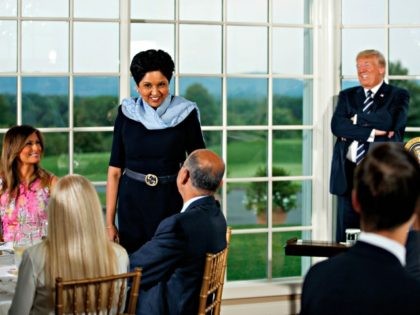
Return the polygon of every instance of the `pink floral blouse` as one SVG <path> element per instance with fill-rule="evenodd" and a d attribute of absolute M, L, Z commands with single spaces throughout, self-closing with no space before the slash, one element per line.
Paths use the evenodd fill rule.
<path fill-rule="evenodd" d="M 3 234 L 4 241 L 13 241 L 15 231 L 23 224 L 38 224 L 47 220 L 46 208 L 50 195 L 50 191 L 49 187 L 41 187 L 41 179 L 36 179 L 29 187 L 25 187 L 25 185 L 20 184 L 19 189 L 18 198 L 13 198 L 8 202 L 9 193 L 5 193 L 0 196 L 0 214 L 2 222 Z M 3 181 L 0 177 L 0 188 L 2 185 Z"/>

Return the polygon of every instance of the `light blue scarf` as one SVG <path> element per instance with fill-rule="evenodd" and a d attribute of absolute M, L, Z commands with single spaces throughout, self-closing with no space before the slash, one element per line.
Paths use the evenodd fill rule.
<path fill-rule="evenodd" d="M 194 109 L 196 109 L 200 120 L 199 110 L 197 104 L 179 96 L 173 96 L 169 94 L 160 106 L 156 110 L 141 98 L 138 98 L 136 102 L 135 98 L 127 98 L 122 100 L 122 111 L 125 116 L 131 119 L 142 123 L 147 129 L 151 130 L 164 129 L 175 126 L 182 122 Z"/>

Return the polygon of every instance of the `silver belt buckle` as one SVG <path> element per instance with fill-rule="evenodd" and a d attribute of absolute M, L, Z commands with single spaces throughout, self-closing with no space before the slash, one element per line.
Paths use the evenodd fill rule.
<path fill-rule="evenodd" d="M 158 177 L 156 175 L 152 174 L 148 174 L 146 175 L 145 176 L 145 183 L 149 186 L 156 186 L 158 183 Z"/>

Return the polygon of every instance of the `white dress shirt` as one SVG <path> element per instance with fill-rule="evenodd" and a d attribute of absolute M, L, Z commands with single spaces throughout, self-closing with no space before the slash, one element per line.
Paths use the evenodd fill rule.
<path fill-rule="evenodd" d="M 191 203 L 199 199 L 206 197 L 207 196 L 197 196 L 199 197 L 195 197 L 190 199 L 186 202 L 184 203 L 182 208 L 180 212 L 181 213 L 183 213 Z"/>
<path fill-rule="evenodd" d="M 356 163 L 356 157 L 357 153 L 358 141 L 353 141 L 349 147 L 348 149 L 347 156 L 346 154 L 347 159 L 355 163 Z M 364 88 L 365 95 L 367 98 L 367 94 L 368 90 L 372 91 L 371 97 L 374 98 L 375 95 L 383 83 L 383 81 L 382 80 L 379 84 L 370 89 L 368 89 Z M 375 129 L 372 129 L 371 133 L 369 137 L 366 141 L 367 142 L 374 142 L 375 136 Z M 352 121 L 353 119 L 353 124 L 357 124 L 357 114 L 353 116 Z"/>
<path fill-rule="evenodd" d="M 382 248 L 396 256 L 404 267 L 406 263 L 406 251 L 405 247 L 396 241 L 378 234 L 374 233 L 361 232 L 358 239 L 360 241 Z"/>

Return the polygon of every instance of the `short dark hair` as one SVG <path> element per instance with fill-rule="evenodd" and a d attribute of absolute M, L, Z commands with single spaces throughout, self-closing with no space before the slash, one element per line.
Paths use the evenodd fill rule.
<path fill-rule="evenodd" d="M 354 177 L 354 188 L 358 197 L 361 209 L 361 218 L 366 231 L 390 230 L 399 226 L 409 220 L 419 205 L 420 197 L 420 166 L 415 156 L 403 148 L 402 144 L 396 143 L 384 143 L 376 146 L 369 152 L 367 156 L 356 169 Z"/>
<path fill-rule="evenodd" d="M 130 71 L 137 85 L 143 78 L 147 72 L 156 71 L 160 71 L 165 77 L 170 82 L 175 66 L 171 56 L 166 52 L 162 50 L 149 49 L 151 50 L 142 51 L 136 54 L 133 58 L 130 67 Z"/>
<path fill-rule="evenodd" d="M 225 167 L 223 162 L 215 153 L 208 150 L 203 149 L 199 149 L 192 152 L 188 157 L 184 163 L 184 167 L 186 167 L 190 174 L 191 181 L 193 186 L 201 190 L 213 193 L 217 191 L 223 178 Z M 203 161 L 201 153 L 207 151 L 211 155 L 208 160 Z"/>

